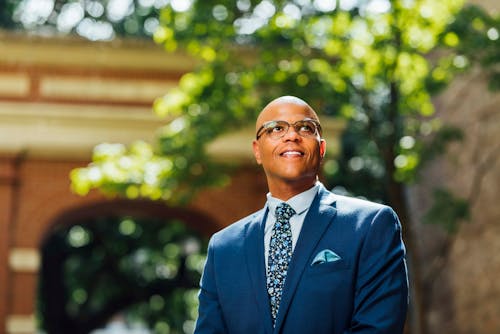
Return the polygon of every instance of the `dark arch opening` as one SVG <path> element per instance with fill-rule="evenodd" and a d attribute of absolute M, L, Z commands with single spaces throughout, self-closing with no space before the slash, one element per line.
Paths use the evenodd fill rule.
<path fill-rule="evenodd" d="M 220 228 L 211 217 L 199 212 L 180 207 L 170 207 L 161 202 L 145 200 L 137 200 L 117 199 L 109 201 L 101 201 L 69 209 L 63 212 L 52 222 L 51 226 L 54 227 L 67 224 L 75 224 L 90 217 L 101 216 L 127 216 L 144 217 L 165 218 L 176 217 L 184 221 L 188 227 L 205 235 L 209 236 Z M 50 234 L 50 228 L 47 233 Z"/>
<path fill-rule="evenodd" d="M 143 323 L 157 332 L 170 328 L 174 332 L 182 333 L 187 321 L 194 320 L 193 308 L 206 248 L 207 236 L 216 229 L 216 225 L 208 216 L 181 208 L 171 208 L 161 203 L 146 201 L 115 200 L 91 204 L 66 211 L 56 218 L 41 245 L 42 262 L 40 272 L 38 310 L 42 329 L 48 333 L 88 333 L 104 326 L 115 314 L 124 314 L 128 317 L 142 318 Z"/>

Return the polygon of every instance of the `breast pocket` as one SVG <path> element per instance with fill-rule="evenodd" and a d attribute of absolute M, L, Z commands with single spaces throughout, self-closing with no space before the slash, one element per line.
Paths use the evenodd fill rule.
<path fill-rule="evenodd" d="M 329 262 L 313 265 L 315 266 L 308 265 L 304 272 L 300 286 L 302 287 L 304 294 L 308 296 L 311 300 L 315 300 L 315 305 L 327 305 L 333 300 L 337 300 L 337 297 L 347 297 L 353 290 L 352 284 L 355 280 L 353 278 L 353 267 L 350 262 L 346 261 L 344 258 L 333 262 Z"/>

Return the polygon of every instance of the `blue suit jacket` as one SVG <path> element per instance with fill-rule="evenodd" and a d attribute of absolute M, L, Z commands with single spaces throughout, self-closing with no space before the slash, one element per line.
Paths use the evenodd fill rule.
<path fill-rule="evenodd" d="M 386 206 L 333 194 L 321 186 L 307 214 L 289 266 L 275 328 L 272 325 L 269 301 L 266 289 L 266 279 L 264 255 L 264 228 L 267 212 L 265 208 L 233 224 L 213 235 L 209 244 L 207 260 L 201 282 L 199 314 L 195 332 L 199 334 L 217 333 L 244 334 L 276 333 L 293 334 L 322 334 L 374 333 L 395 334 L 402 333 L 408 305 L 408 286 L 404 247 L 401 237 L 401 226 L 395 212 Z M 326 249 L 331 250 L 341 257 L 337 261 L 311 265 L 318 252 Z"/>

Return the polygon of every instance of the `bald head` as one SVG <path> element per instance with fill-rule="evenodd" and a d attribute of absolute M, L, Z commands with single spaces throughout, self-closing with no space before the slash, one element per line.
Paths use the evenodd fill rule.
<path fill-rule="evenodd" d="M 314 119 L 320 121 L 316 113 L 308 103 L 301 99 L 297 97 L 293 96 L 282 96 L 273 100 L 266 105 L 261 112 L 257 118 L 256 123 L 256 131 L 264 122 L 277 119 L 273 119 L 277 109 L 286 110 L 284 107 L 288 105 L 294 106 L 293 110 L 297 107 L 304 111 L 308 118 Z"/>
<path fill-rule="evenodd" d="M 294 104 L 298 105 L 309 106 L 303 99 L 293 96 L 281 96 L 271 101 L 268 105 L 278 103 L 285 103 Z"/>

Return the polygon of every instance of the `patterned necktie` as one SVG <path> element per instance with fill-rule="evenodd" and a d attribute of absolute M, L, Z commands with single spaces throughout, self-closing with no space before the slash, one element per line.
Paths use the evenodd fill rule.
<path fill-rule="evenodd" d="M 281 298 L 282 291 L 287 273 L 288 265 L 292 255 L 292 234 L 289 220 L 296 212 L 291 206 L 286 203 L 281 203 L 275 210 L 276 219 L 271 238 L 268 259 L 268 267 L 267 286 L 268 294 L 270 299 L 271 311 L 274 326 Z"/>

